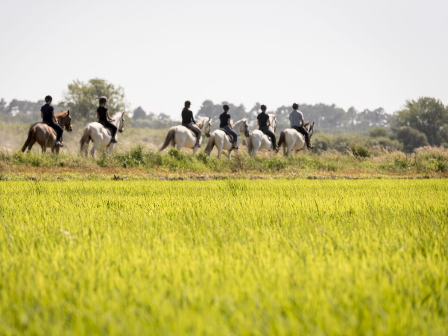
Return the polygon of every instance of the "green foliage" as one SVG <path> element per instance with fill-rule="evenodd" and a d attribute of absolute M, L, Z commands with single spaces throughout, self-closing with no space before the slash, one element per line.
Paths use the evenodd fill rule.
<path fill-rule="evenodd" d="M 433 98 L 424 97 L 417 100 L 418 101 L 411 100 L 406 102 L 406 108 L 400 111 L 394 116 L 394 122 L 400 127 L 404 127 L 409 126 L 425 134 L 428 142 L 431 146 L 440 145 L 444 142 L 448 142 L 448 109 L 444 107 L 441 101 Z"/>
<path fill-rule="evenodd" d="M 124 90 L 121 86 L 117 86 L 104 80 L 105 79 L 93 78 L 86 83 L 76 80 L 68 85 L 68 91 L 65 96 L 63 101 L 69 108 L 75 118 L 79 119 L 96 120 L 96 110 L 99 105 L 99 98 L 104 95 L 107 99 L 107 107 L 111 116 L 118 112 L 127 112 L 127 106 L 125 100 Z"/>
<path fill-rule="evenodd" d="M 367 158 L 371 156 L 370 150 L 366 147 L 362 145 L 354 143 L 351 143 L 348 149 L 351 154 L 356 158 L 359 159 L 363 159 Z"/>
<path fill-rule="evenodd" d="M 404 144 L 404 150 L 407 152 L 411 152 L 415 149 L 424 146 L 429 145 L 425 134 L 409 126 L 401 127 L 397 132 L 397 139 Z"/>
<path fill-rule="evenodd" d="M 389 133 L 389 131 L 388 129 L 384 127 L 379 126 L 374 128 L 369 131 L 369 136 L 374 138 L 381 137 L 388 137 Z"/>
<path fill-rule="evenodd" d="M 0 333 L 7 335 L 366 335 L 445 335 L 448 315 L 448 295 L 447 202 L 448 184 L 447 180 L 401 181 L 387 180 L 349 181 L 267 180 L 261 181 L 227 180 L 223 181 L 146 181 L 0 182 Z M 173 159 L 182 158 L 173 152 Z"/>

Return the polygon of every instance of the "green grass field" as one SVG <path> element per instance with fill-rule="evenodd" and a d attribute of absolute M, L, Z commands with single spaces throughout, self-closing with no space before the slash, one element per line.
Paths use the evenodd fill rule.
<path fill-rule="evenodd" d="M 143 181 L 0 182 L 0 335 L 352 335 L 448 335 L 448 180 L 370 180 L 360 181 L 262 180 L 226 180 L 222 181 Z"/>

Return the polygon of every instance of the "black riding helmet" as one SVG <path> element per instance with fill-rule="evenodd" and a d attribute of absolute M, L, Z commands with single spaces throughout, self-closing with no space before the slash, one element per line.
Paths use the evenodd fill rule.
<path fill-rule="evenodd" d="M 226 111 L 228 111 L 230 109 L 228 105 L 223 105 L 223 109 Z"/>
<path fill-rule="evenodd" d="M 299 107 L 300 106 L 296 103 L 293 103 L 292 107 L 294 108 L 292 109 L 298 109 Z"/>
<path fill-rule="evenodd" d="M 267 109 L 266 105 L 261 105 L 260 108 L 263 112 L 264 111 Z"/>
<path fill-rule="evenodd" d="M 103 96 L 99 98 L 99 103 L 102 104 L 107 102 L 107 98 L 104 96 Z"/>
<path fill-rule="evenodd" d="M 45 98 L 45 102 L 51 102 L 52 101 L 52 97 L 49 95 L 48 94 Z"/>

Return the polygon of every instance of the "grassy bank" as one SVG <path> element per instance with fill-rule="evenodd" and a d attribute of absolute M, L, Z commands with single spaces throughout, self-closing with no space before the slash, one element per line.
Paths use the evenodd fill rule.
<path fill-rule="evenodd" d="M 393 152 L 378 150 L 368 157 L 361 157 L 349 151 L 345 154 L 334 151 L 298 155 L 287 157 L 270 153 L 250 159 L 243 148 L 239 157 L 235 157 L 230 161 L 224 157 L 218 160 L 213 152 L 211 157 L 203 153 L 193 156 L 187 153 L 173 149 L 161 154 L 148 147 L 137 146 L 127 151 L 118 152 L 111 155 L 99 152 L 96 159 L 82 157 L 76 154 L 62 154 L 58 156 L 50 154 L 12 152 L 0 151 L 0 178 L 5 179 L 17 179 L 36 176 L 46 179 L 55 179 L 59 177 L 76 178 L 109 178 L 113 175 L 119 174 L 129 179 L 154 178 L 165 176 L 213 175 L 220 176 L 240 175 L 244 177 L 253 176 L 307 178 L 311 176 L 328 177 L 376 178 L 381 177 L 448 177 L 448 149 L 424 147 L 409 155 L 398 151 Z"/>

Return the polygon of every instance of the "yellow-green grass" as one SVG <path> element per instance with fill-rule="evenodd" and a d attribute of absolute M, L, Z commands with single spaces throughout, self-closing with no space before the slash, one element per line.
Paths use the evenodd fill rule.
<path fill-rule="evenodd" d="M 222 181 L 144 181 L 0 182 L 0 335 L 357 335 L 448 335 L 448 180 L 408 181 L 346 181 L 226 180 Z"/>

